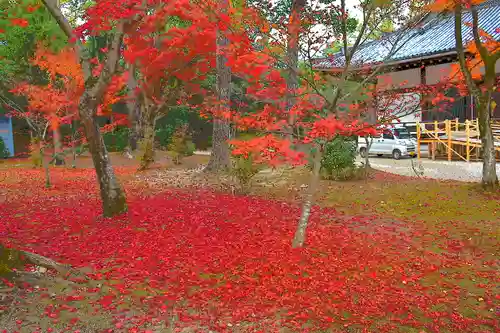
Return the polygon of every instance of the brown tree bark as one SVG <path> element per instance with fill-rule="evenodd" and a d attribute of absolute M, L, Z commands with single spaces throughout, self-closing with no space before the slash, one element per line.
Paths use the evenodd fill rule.
<path fill-rule="evenodd" d="M 316 192 L 319 184 L 320 176 L 322 153 L 322 149 L 316 146 L 313 155 L 313 169 L 306 196 L 303 203 L 301 215 L 298 224 L 292 243 L 292 247 L 295 248 L 302 247 L 305 241 L 306 237 L 306 231 L 308 224 L 312 206 L 314 201 L 314 195 Z"/>
<path fill-rule="evenodd" d="M 89 55 L 85 48 L 78 39 L 74 36 L 72 28 L 59 7 L 57 2 L 53 0 L 42 0 L 43 3 L 68 38 L 76 40 L 75 48 L 78 54 L 84 75 L 85 83 L 85 89 L 79 101 L 79 115 L 84 127 L 86 137 L 94 165 L 100 189 L 104 216 L 109 217 L 125 212 L 127 208 L 125 194 L 118 181 L 115 175 L 98 125 L 96 121 L 97 109 L 98 105 L 102 102 L 104 94 L 112 78 L 116 71 L 120 54 L 126 22 L 122 21 L 118 22 L 106 56 L 106 61 L 100 73 L 99 77 L 94 77 L 92 73 Z"/>
<path fill-rule="evenodd" d="M 479 20 L 477 10 L 473 5 L 471 11 L 473 21 L 472 30 L 475 45 L 484 64 L 485 73 L 483 82 L 481 86 L 473 80 L 471 70 L 467 67 L 466 58 L 466 53 L 463 45 L 462 26 L 462 12 L 463 8 L 461 3 L 457 3 L 455 9 L 455 20 L 454 24 L 455 32 L 455 41 L 460 67 L 465 79 L 466 84 L 470 94 L 474 97 L 476 97 L 479 128 L 482 146 L 483 169 L 481 182 L 484 189 L 492 191 L 498 190 L 499 186 L 498 177 L 496 173 L 496 155 L 493 135 L 491 125 L 491 97 L 495 87 L 496 78 L 495 67 L 496 62 L 500 59 L 500 51 L 491 52 L 483 45 L 480 35 Z"/>
<path fill-rule="evenodd" d="M 144 136 L 141 145 L 142 150 L 141 154 L 142 154 L 140 163 L 139 170 L 146 170 L 154 161 L 154 145 L 155 135 L 156 117 L 157 111 L 156 107 L 148 106 L 142 118 L 144 129 Z"/>
<path fill-rule="evenodd" d="M 100 188 L 100 193 L 102 201 L 104 216 L 109 217 L 125 212 L 127 209 L 125 194 L 113 170 L 109 157 L 99 126 L 95 120 L 95 115 L 97 111 L 97 105 L 85 91 L 79 103 L 79 112 L 80 118 L 83 124 L 86 136 Z"/>
<path fill-rule="evenodd" d="M 131 159 L 133 156 L 133 152 L 137 150 L 137 145 L 139 138 L 139 125 L 140 109 L 141 109 L 140 105 L 139 96 L 136 95 L 137 81 L 135 75 L 135 66 L 130 64 L 129 71 L 129 76 L 127 84 L 128 92 L 128 99 L 127 103 L 129 123 L 129 127 L 128 146 L 126 151 Z"/>
<path fill-rule="evenodd" d="M 213 126 L 212 143 L 212 150 L 209 162 L 205 170 L 209 172 L 218 172 L 228 170 L 231 166 L 230 154 L 228 140 L 230 139 L 231 131 L 230 125 L 226 119 L 215 118 Z M 217 54 L 216 58 L 217 72 L 217 80 L 216 87 L 219 106 L 222 111 L 230 107 L 231 85 L 231 71 L 227 64 L 227 60 L 226 53 L 229 45 L 229 41 L 223 31 L 217 30 Z M 227 13 L 229 8 L 229 0 L 219 0 L 218 9 L 218 13 Z"/>
<path fill-rule="evenodd" d="M 288 75 L 286 81 L 287 86 L 286 103 L 286 109 L 289 113 L 295 104 L 297 90 L 299 87 L 298 70 L 299 48 L 299 38 L 301 22 L 300 21 L 301 14 L 305 6 L 306 2 L 305 0 L 293 0 L 288 27 L 286 58 Z M 291 141 L 293 137 L 293 128 L 295 120 L 293 115 L 290 113 L 288 120 L 288 126 L 287 133 Z"/>
<path fill-rule="evenodd" d="M 496 154 L 494 142 L 495 142 L 491 125 L 491 97 L 486 96 L 484 100 L 478 103 L 478 108 L 475 109 L 478 111 L 478 117 L 479 129 L 482 146 L 482 155 L 483 161 L 482 178 L 481 182 L 484 189 L 489 191 L 493 191 L 497 190 L 499 186 L 499 182 L 496 170 Z"/>
<path fill-rule="evenodd" d="M 53 163 L 56 165 L 64 165 L 65 163 L 65 159 L 64 159 L 62 146 L 60 129 L 58 126 L 57 128 L 53 128 L 53 136 L 54 152 Z"/>

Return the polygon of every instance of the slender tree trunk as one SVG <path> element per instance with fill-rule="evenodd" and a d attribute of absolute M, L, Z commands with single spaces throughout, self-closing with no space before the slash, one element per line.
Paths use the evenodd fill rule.
<path fill-rule="evenodd" d="M 483 162 L 482 179 L 482 185 L 484 189 L 494 191 L 498 189 L 499 185 L 498 177 L 496 171 L 496 154 L 494 142 L 494 138 L 491 126 L 491 115 L 490 108 L 491 102 L 489 96 L 488 96 L 480 101 L 478 109 L 478 116 L 479 128 L 482 145 Z"/>
<path fill-rule="evenodd" d="M 131 120 L 131 122 L 129 130 L 129 148 L 131 152 L 137 150 L 138 140 L 139 142 L 140 137 L 139 133 L 140 123 L 137 118 L 140 118 L 140 103 L 136 102 L 132 110 L 133 111 L 129 113 L 129 116 Z"/>
<path fill-rule="evenodd" d="M 45 175 L 45 186 L 46 188 L 50 188 L 51 187 L 50 172 L 49 168 L 50 166 L 50 160 L 47 160 L 44 155 L 45 155 L 45 153 L 43 145 L 41 143 L 40 147 L 40 151 L 41 161 L 44 171 Z"/>
<path fill-rule="evenodd" d="M 481 87 L 474 80 L 471 70 L 467 67 L 466 54 L 463 44 L 462 27 L 462 12 L 463 6 L 461 2 L 456 2 L 455 5 L 454 29 L 455 33 L 455 43 L 460 67 L 465 79 L 469 93 L 477 99 L 477 105 L 479 128 L 483 153 L 483 161 L 482 184 L 483 188 L 487 190 L 497 190 L 499 186 L 498 179 L 496 172 L 496 165 L 494 139 L 491 126 L 491 102 L 492 92 L 496 89 L 495 85 L 496 79 L 495 65 L 499 58 L 500 52 L 490 53 L 486 47 L 481 41 L 477 8 L 471 5 L 472 22 L 472 33 L 474 37 L 474 43 L 484 64 L 484 81 Z"/>
<path fill-rule="evenodd" d="M 72 144 L 71 142 L 72 148 L 72 168 L 76 168 L 77 149 L 76 146 L 76 132 L 77 134 L 75 122 L 74 120 L 71 121 L 72 139 Z"/>
<path fill-rule="evenodd" d="M 43 166 L 43 161 L 42 163 L 43 156 L 41 152 L 42 152 L 42 142 L 39 138 L 39 136 L 33 136 L 31 139 L 31 158 L 33 165 L 34 168 L 38 168 Z"/>
<path fill-rule="evenodd" d="M 85 132 L 100 188 L 100 193 L 103 205 L 103 210 L 104 216 L 108 217 L 119 214 L 127 210 L 126 199 L 125 194 L 117 179 L 113 170 L 105 144 L 98 125 L 95 121 L 94 116 L 96 113 L 97 105 L 92 101 L 92 97 L 85 91 L 79 103 L 79 114 L 84 127 Z"/>
<path fill-rule="evenodd" d="M 126 148 L 126 152 L 129 158 L 133 158 L 133 154 L 137 149 L 137 145 L 139 137 L 138 134 L 138 119 L 140 116 L 140 106 L 139 97 L 136 92 L 137 85 L 137 81 L 135 75 L 135 66 L 130 64 L 129 71 L 129 76 L 127 84 L 128 90 L 128 97 L 127 106 L 128 110 L 129 126 L 128 147 Z"/>
<path fill-rule="evenodd" d="M 104 94 L 113 76 L 116 72 L 121 53 L 124 33 L 128 25 L 124 18 L 118 21 L 106 54 L 106 61 L 97 79 L 93 77 L 90 57 L 88 51 L 74 34 L 73 29 L 56 2 L 48 0 L 42 0 L 43 4 L 58 24 L 61 29 L 69 39 L 76 40 L 75 46 L 81 65 L 85 81 L 85 90 L 79 102 L 79 115 L 84 127 L 98 181 L 100 186 L 100 192 L 102 200 L 104 216 L 111 216 L 127 211 L 125 194 L 118 181 L 113 171 L 105 145 L 98 125 L 95 120 L 98 105 L 102 102 Z"/>
<path fill-rule="evenodd" d="M 59 126 L 57 126 L 53 128 L 53 134 L 54 152 L 54 156 L 53 160 L 55 165 L 64 165 L 65 161 L 63 155 L 62 148 L 61 135 Z"/>
<path fill-rule="evenodd" d="M 148 107 L 144 115 L 143 119 L 144 133 L 144 137 L 142 143 L 142 150 L 143 148 L 139 170 L 146 170 L 154 161 L 154 144 L 155 136 L 156 114 L 156 109 L 153 107 Z"/>
<path fill-rule="evenodd" d="M 295 235 L 292 244 L 292 248 L 302 247 L 305 241 L 306 235 L 306 231 L 308 224 L 315 193 L 317 189 L 319 183 L 321 166 L 321 162 L 322 152 L 317 146 L 313 153 L 313 169 L 309 185 L 305 199 L 302 208 L 301 216 L 299 220 Z"/>
<path fill-rule="evenodd" d="M 373 140 L 373 138 L 371 138 L 365 137 L 366 149 L 365 163 L 364 168 L 365 166 L 365 178 L 368 179 L 368 175 L 370 167 L 369 157 L 369 153 Z"/>
<path fill-rule="evenodd" d="M 293 128 L 295 121 L 294 115 L 290 113 L 295 104 L 297 88 L 299 88 L 298 71 L 299 46 L 300 20 L 300 16 L 305 6 L 305 0 L 293 0 L 288 27 L 287 42 L 287 53 L 286 60 L 288 68 L 287 67 L 288 74 L 286 82 L 287 86 L 286 101 L 286 110 L 289 112 L 287 133 L 290 140 L 293 140 Z"/>
<path fill-rule="evenodd" d="M 230 125 L 226 119 L 215 118 L 213 126 L 212 143 L 212 151 L 209 162 L 205 171 L 214 172 L 225 171 L 231 167 L 230 153 L 228 143 L 231 133 Z M 221 110 L 226 110 L 230 108 L 231 80 L 231 71 L 227 64 L 227 58 L 226 53 L 229 45 L 229 41 L 225 35 L 224 31 L 217 30 L 217 54 L 216 58 L 217 72 L 217 80 L 216 87 L 219 106 Z M 220 13 L 227 13 L 229 6 L 228 0 L 219 0 L 218 7 Z"/>

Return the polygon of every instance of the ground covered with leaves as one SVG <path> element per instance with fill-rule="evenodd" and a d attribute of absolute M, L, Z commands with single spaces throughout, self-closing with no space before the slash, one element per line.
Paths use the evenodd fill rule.
<path fill-rule="evenodd" d="M 95 177 L 91 169 L 52 169 L 53 189 L 44 189 L 42 171 L 20 168 L 0 168 L 0 238 L 3 245 L 36 253 L 80 269 L 87 274 L 87 279 L 61 284 L 53 276 L 47 285 L 26 287 L 27 291 L 4 307 L 0 321 L 7 332 L 61 332 L 66 329 L 75 332 L 205 332 L 429 332 L 494 332 L 499 330 L 498 286 L 498 196 L 486 196 L 463 184 L 446 183 L 377 174 L 370 180 L 350 183 L 322 182 L 318 206 L 314 207 L 305 248 L 292 250 L 291 242 L 299 214 L 298 199 L 304 190 L 302 174 L 286 170 L 257 177 L 252 195 L 235 195 L 213 185 L 195 171 L 161 170 L 139 174 L 129 167 L 116 169 L 127 190 L 130 212 L 114 219 L 102 219 Z"/>

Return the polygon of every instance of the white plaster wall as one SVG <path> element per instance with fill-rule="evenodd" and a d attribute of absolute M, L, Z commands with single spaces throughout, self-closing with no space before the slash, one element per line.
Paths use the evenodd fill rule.
<path fill-rule="evenodd" d="M 404 88 L 409 88 L 417 86 L 420 84 L 420 68 L 415 68 L 406 70 L 388 73 L 383 74 L 377 77 L 377 90 L 381 91 Z"/>
<path fill-rule="evenodd" d="M 449 80 L 452 75 L 452 64 L 458 66 L 458 62 L 453 62 L 455 63 L 442 64 L 430 66 L 426 66 L 426 84 L 432 85 L 437 83 L 441 81 L 445 81 Z M 473 70 L 473 74 L 479 72 L 484 75 L 484 67 L 479 67 L 474 69 Z M 500 75 L 500 60 L 495 63 L 495 72 Z M 454 77 L 451 77 L 453 82 Z"/>

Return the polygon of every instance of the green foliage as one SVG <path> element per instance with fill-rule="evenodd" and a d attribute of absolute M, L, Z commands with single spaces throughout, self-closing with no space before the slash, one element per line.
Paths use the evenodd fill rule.
<path fill-rule="evenodd" d="M 256 164 L 252 155 L 250 154 L 247 156 L 235 156 L 232 160 L 232 164 L 231 175 L 236 178 L 240 187 L 240 190 L 242 194 L 248 193 L 251 187 L 251 182 L 255 175 L 262 169 L 262 165 Z"/>
<path fill-rule="evenodd" d="M 166 125 L 166 126 L 162 128 L 156 129 L 155 133 L 158 144 L 161 148 L 167 148 L 170 143 L 173 135 L 175 131 L 175 127 L 171 125 Z"/>
<path fill-rule="evenodd" d="M 38 6 L 36 10 L 30 12 L 26 10 L 26 6 L 35 6 L 40 2 L 36 0 L 23 0 L 21 5 L 16 1 L 6 1 L 4 0 L 0 2 L 0 18 L 0 41 L 2 44 L 0 48 L 0 81 L 7 82 L 26 80 L 32 81 L 34 76 L 41 75 L 28 62 L 33 55 L 38 42 L 43 43 L 53 51 L 57 51 L 66 45 L 67 38 L 61 30 L 58 25 L 44 6 Z M 21 26 L 12 24 L 12 18 L 26 20 L 28 26 Z"/>
<path fill-rule="evenodd" d="M 103 136 L 104 142 L 108 151 L 111 152 L 123 152 L 128 145 L 128 141 L 129 129 L 126 127 L 118 127 L 110 132 L 104 133 Z"/>
<path fill-rule="evenodd" d="M 187 140 L 186 143 L 186 149 L 185 154 L 186 156 L 190 156 L 194 155 L 195 149 L 196 151 L 196 147 L 195 145 L 191 140 Z"/>
<path fill-rule="evenodd" d="M 184 125 L 188 123 L 190 115 L 188 108 L 182 106 L 177 107 L 172 107 L 169 111 L 166 116 L 158 120 L 156 124 L 156 128 L 155 132 L 156 140 L 161 148 L 167 148 L 171 142 L 172 137 L 177 128 Z"/>
<path fill-rule="evenodd" d="M 393 21 L 389 18 L 384 20 L 380 23 L 376 22 L 376 23 L 369 22 L 369 28 L 371 32 L 371 33 L 367 35 L 367 39 L 371 40 L 375 40 L 380 39 L 383 35 L 385 33 L 393 32 L 394 30 L 394 25 Z"/>
<path fill-rule="evenodd" d="M 0 137 L 0 159 L 2 159 L 6 158 L 10 156 L 10 153 L 3 140 L 4 139 Z"/>
<path fill-rule="evenodd" d="M 170 143 L 167 147 L 168 153 L 173 160 L 175 165 L 181 164 L 182 157 L 186 156 L 194 153 L 193 145 L 190 137 L 187 131 L 188 129 L 187 123 L 183 125 L 178 127 L 175 131 L 171 139 Z"/>
<path fill-rule="evenodd" d="M 337 137 L 336 139 L 326 144 L 325 151 L 321 163 L 321 171 L 322 177 L 326 179 L 343 180 L 347 180 L 357 178 L 362 175 L 361 169 L 360 169 L 355 165 L 356 153 L 356 147 L 355 143 L 352 139 L 343 137 Z"/>

